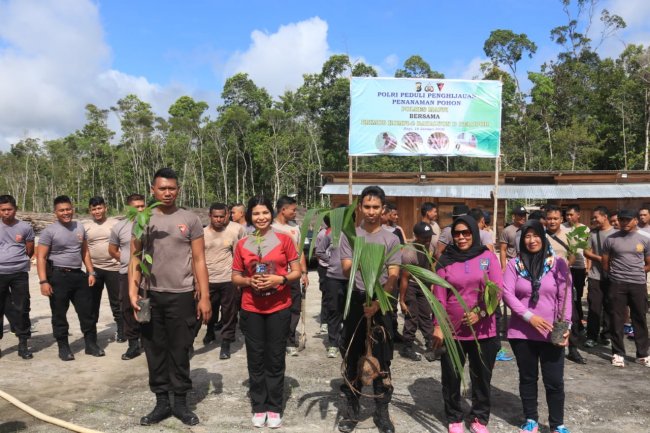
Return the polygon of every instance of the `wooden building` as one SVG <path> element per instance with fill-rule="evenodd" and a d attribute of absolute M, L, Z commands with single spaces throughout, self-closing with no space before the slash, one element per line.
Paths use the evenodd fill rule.
<path fill-rule="evenodd" d="M 506 221 L 510 222 L 512 206 L 523 205 L 531 208 L 548 203 L 556 204 L 563 208 L 571 204 L 579 204 L 581 208 L 581 221 L 588 225 L 592 210 L 595 206 L 604 205 L 610 210 L 626 208 L 637 209 L 643 204 L 650 203 L 650 171 L 593 171 L 559 172 L 504 172 L 499 175 L 497 192 L 498 202 L 497 228 L 504 227 Z M 411 238 L 413 225 L 420 219 L 420 205 L 427 200 L 438 204 L 440 227 L 450 224 L 452 207 L 457 204 L 467 204 L 470 208 L 477 207 L 493 213 L 495 186 L 495 176 L 493 172 L 455 172 L 397 173 L 353 172 L 352 189 L 353 195 L 358 195 L 365 186 L 380 185 L 385 191 L 389 202 L 396 204 L 399 212 L 400 224 Z M 348 202 L 348 172 L 324 172 L 322 194 L 329 195 L 332 207 Z"/>

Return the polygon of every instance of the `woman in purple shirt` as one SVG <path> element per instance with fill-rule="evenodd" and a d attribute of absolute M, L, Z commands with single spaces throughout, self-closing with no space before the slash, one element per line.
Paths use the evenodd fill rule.
<path fill-rule="evenodd" d="M 504 276 L 504 301 L 512 311 L 508 332 L 509 341 L 516 358 L 519 371 L 519 390 L 526 422 L 521 428 L 520 433 L 539 432 L 537 398 L 538 366 L 541 366 L 542 375 L 549 412 L 549 422 L 552 433 L 569 433 L 568 429 L 563 425 L 564 405 L 564 385 L 563 381 L 564 359 L 564 348 L 567 344 L 569 332 L 565 332 L 563 342 L 559 345 L 552 344 L 550 337 L 554 322 L 560 318 L 570 324 L 571 318 L 571 297 L 572 284 L 569 268 L 565 260 L 556 256 L 550 246 L 543 227 L 539 221 L 529 220 L 521 229 L 522 234 L 519 245 L 519 256 L 509 261 Z M 563 300 L 569 295 L 568 302 Z M 564 307 L 563 318 L 561 312 Z"/>
<path fill-rule="evenodd" d="M 499 346 L 496 335 L 496 318 L 487 314 L 483 298 L 486 277 L 502 288 L 502 276 L 497 256 L 480 243 L 480 235 L 477 222 L 470 216 L 461 216 L 455 220 L 451 227 L 452 243 L 446 248 L 437 265 L 437 273 L 455 287 L 471 312 L 466 312 L 452 292 L 444 287 L 434 286 L 434 293 L 445 309 L 453 326 L 462 364 L 468 357 L 472 389 L 472 399 L 470 432 L 475 433 L 488 433 L 487 425 L 490 413 L 490 384 L 494 365 Z M 461 407 L 460 378 L 455 372 L 448 353 L 444 353 L 441 359 L 442 377 L 442 388 L 449 433 L 464 433 L 463 412 Z M 440 328 L 437 324 L 434 329 L 433 339 L 434 347 L 440 347 L 443 336 Z"/>

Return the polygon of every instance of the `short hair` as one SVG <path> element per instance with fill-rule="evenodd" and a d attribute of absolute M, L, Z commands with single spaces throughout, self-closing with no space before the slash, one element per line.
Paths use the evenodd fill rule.
<path fill-rule="evenodd" d="M 480 220 L 485 218 L 484 214 L 482 210 L 478 208 L 473 208 L 469 211 L 468 215 L 475 219 L 476 222 L 478 223 Z"/>
<path fill-rule="evenodd" d="M 609 216 L 610 218 L 615 216 L 617 217 L 619 212 L 617 211 L 619 210 L 612 210 L 609 214 Z"/>
<path fill-rule="evenodd" d="M 596 206 L 593 210 L 592 212 L 595 213 L 597 212 L 606 217 L 609 218 L 610 214 L 608 208 L 604 206 L 600 205 L 602 206 Z"/>
<path fill-rule="evenodd" d="M 229 210 L 232 211 L 233 208 L 237 207 L 241 207 L 245 209 L 245 205 L 243 203 L 239 202 L 232 204 L 229 206 Z"/>
<path fill-rule="evenodd" d="M 329 228 L 331 227 L 330 217 L 329 213 L 325 215 L 324 215 L 323 219 L 323 223 Z"/>
<path fill-rule="evenodd" d="M 223 203 L 222 203 L 219 202 L 211 204 L 211 205 L 209 209 L 209 214 L 211 215 L 213 210 L 225 210 L 227 214 L 228 212 L 228 207 Z"/>
<path fill-rule="evenodd" d="M 567 206 L 567 212 L 573 210 L 578 213 L 580 212 L 580 208 L 579 204 L 572 204 Z"/>
<path fill-rule="evenodd" d="M 436 204 L 432 202 L 423 202 L 420 208 L 421 215 L 422 217 L 426 216 L 427 213 L 433 209 L 437 209 L 438 208 L 437 204 Z"/>
<path fill-rule="evenodd" d="M 545 209 L 545 215 L 547 215 L 551 212 L 560 212 L 561 214 L 561 210 L 559 206 L 552 204 L 548 204 Z"/>
<path fill-rule="evenodd" d="M 384 206 L 388 211 L 392 211 L 397 210 L 397 205 L 391 202 L 386 202 Z"/>
<path fill-rule="evenodd" d="M 293 198 L 286 195 L 284 195 L 279 198 L 276 203 L 276 211 L 279 212 L 286 206 L 291 205 L 297 204 L 296 200 Z M 250 204 L 248 207 L 250 208 Z"/>
<path fill-rule="evenodd" d="M 100 196 L 94 196 L 89 199 L 89 207 L 92 207 L 102 205 L 106 205 L 104 198 Z"/>
<path fill-rule="evenodd" d="M 643 210 L 648 210 L 646 211 L 650 212 L 650 204 L 646 203 L 644 203 L 640 206 L 639 207 L 639 212 L 641 212 Z"/>
<path fill-rule="evenodd" d="M 65 195 L 61 195 L 54 198 L 56 199 L 53 200 L 53 204 L 56 209 L 56 205 L 66 203 L 72 205 L 72 202 L 69 196 Z"/>
<path fill-rule="evenodd" d="M 0 204 L 11 204 L 15 210 L 17 207 L 17 206 L 15 198 L 11 195 L 5 194 L 7 195 L 0 195 Z"/>
<path fill-rule="evenodd" d="M 156 171 L 153 177 L 152 184 L 155 183 L 156 178 L 175 179 L 178 183 L 178 176 L 176 172 L 171 168 L 167 167 L 160 169 Z"/>
<path fill-rule="evenodd" d="M 135 201 L 146 201 L 145 196 L 141 194 L 135 193 L 134 193 L 126 197 L 126 203 L 129 205 Z"/>
<path fill-rule="evenodd" d="M 253 225 L 252 220 L 252 213 L 255 206 L 261 205 L 267 207 L 271 214 L 272 219 L 275 215 L 271 200 L 266 197 L 262 195 L 258 195 L 253 197 L 249 199 L 245 216 L 246 220 L 249 225 Z"/>
<path fill-rule="evenodd" d="M 540 209 L 541 210 L 536 210 L 530 213 L 528 220 L 540 220 L 545 218 L 545 216 L 544 212 Z"/>
<path fill-rule="evenodd" d="M 379 199 L 382 205 L 386 204 L 386 198 L 384 190 L 380 187 L 375 185 L 376 186 L 369 186 L 363 189 L 359 197 L 359 203 L 362 203 L 365 197 L 375 197 Z"/>

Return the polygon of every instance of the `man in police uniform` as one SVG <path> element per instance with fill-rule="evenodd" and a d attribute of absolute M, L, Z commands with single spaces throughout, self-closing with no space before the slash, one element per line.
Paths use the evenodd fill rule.
<path fill-rule="evenodd" d="M 69 326 L 66 315 L 71 302 L 73 304 L 78 316 L 85 343 L 85 353 L 96 357 L 105 356 L 104 352 L 97 344 L 97 331 L 92 309 L 92 296 L 89 286 L 95 285 L 95 274 L 88 250 L 84 227 L 78 222 L 73 220 L 74 210 L 69 196 L 59 196 L 54 199 L 54 211 L 57 221 L 45 228 L 40 236 L 37 251 L 37 268 L 41 293 L 49 298 L 52 315 L 53 333 L 59 348 L 59 358 L 64 361 L 74 360 L 68 341 Z M 81 270 L 82 261 L 86 268 L 87 274 Z"/>

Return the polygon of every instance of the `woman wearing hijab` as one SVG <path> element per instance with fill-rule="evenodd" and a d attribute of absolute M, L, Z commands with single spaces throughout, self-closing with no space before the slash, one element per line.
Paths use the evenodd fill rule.
<path fill-rule="evenodd" d="M 571 322 L 571 290 L 572 284 L 569 268 L 565 260 L 556 256 L 546 237 L 544 229 L 539 221 L 530 220 L 520 228 L 522 233 L 519 246 L 519 255 L 509 261 L 504 276 L 504 301 L 512 311 L 508 332 L 508 338 L 516 358 L 519 372 L 519 390 L 526 422 L 521 428 L 520 433 L 538 432 L 538 405 L 537 398 L 538 366 L 541 366 L 542 375 L 549 412 L 549 422 L 551 431 L 555 433 L 570 433 L 563 423 L 565 397 L 563 380 L 564 360 L 564 348 L 568 343 L 568 331 L 563 335 L 564 339 L 560 345 L 553 344 L 550 337 L 554 322 L 560 318 L 567 322 Z M 568 302 L 564 302 L 568 293 Z M 560 314 L 564 308 L 564 315 Z"/>
<path fill-rule="evenodd" d="M 434 293 L 445 309 L 453 326 L 462 365 L 468 357 L 472 390 L 472 399 L 470 432 L 475 433 L 488 433 L 487 425 L 490 413 L 490 384 L 494 365 L 499 346 L 497 337 L 495 316 L 487 314 L 483 296 L 486 278 L 502 287 L 502 276 L 497 256 L 480 243 L 480 234 L 477 222 L 469 214 L 456 219 L 451 227 L 452 242 L 445 250 L 439 259 L 436 272 L 453 286 L 462 298 L 470 311 L 467 313 L 451 290 L 438 286 L 434 286 Z M 454 370 L 448 351 L 441 357 L 442 379 L 442 388 L 449 433 L 464 433 L 463 412 L 461 406 L 460 377 Z M 434 347 L 440 347 L 442 343 L 442 332 L 439 325 L 435 325 L 433 339 Z"/>

